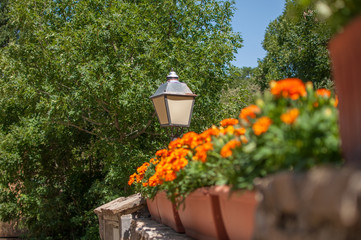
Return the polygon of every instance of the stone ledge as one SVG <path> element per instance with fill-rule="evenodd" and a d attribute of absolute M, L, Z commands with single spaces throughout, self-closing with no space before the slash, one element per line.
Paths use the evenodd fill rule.
<path fill-rule="evenodd" d="M 146 202 L 145 201 L 141 196 L 140 194 L 135 194 L 128 197 L 121 197 L 116 199 L 97 208 L 93 211 L 98 215 L 102 214 L 107 215 L 124 215 L 133 213 L 141 209 L 145 206 Z"/>
<path fill-rule="evenodd" d="M 184 234 L 180 233 L 177 233 L 170 228 L 153 220 L 150 218 L 138 218 L 140 219 L 133 220 L 130 230 L 131 230 L 131 239 L 134 240 L 168 239 L 171 240 L 188 240 L 193 239 L 188 236 Z"/>
<path fill-rule="evenodd" d="M 361 239 L 361 170 L 343 168 L 339 169 L 328 167 L 319 167 L 302 174 L 282 173 L 260 180 L 257 184 L 257 189 L 260 193 L 261 200 L 256 212 L 256 223 L 253 240 L 267 240 L 271 239 L 284 240 L 300 240 L 304 239 L 321 240 L 357 240 Z"/>

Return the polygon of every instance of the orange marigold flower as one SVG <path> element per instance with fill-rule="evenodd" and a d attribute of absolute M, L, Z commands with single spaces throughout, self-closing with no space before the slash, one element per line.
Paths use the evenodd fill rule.
<path fill-rule="evenodd" d="M 339 102 L 337 94 L 335 97 L 335 101 L 334 106 L 337 107 Z"/>
<path fill-rule="evenodd" d="M 137 170 L 138 174 L 136 176 L 135 174 L 136 180 L 136 182 L 139 183 L 144 177 L 145 173 L 147 169 L 150 164 L 148 162 L 144 162 L 146 163 L 143 163 L 143 165 L 137 168 Z"/>
<path fill-rule="evenodd" d="M 183 148 L 180 148 L 175 150 L 171 153 L 170 157 L 185 157 L 188 153 L 191 150 Z"/>
<path fill-rule="evenodd" d="M 239 129 L 235 129 L 235 134 L 238 136 L 245 135 L 246 131 L 246 129 L 244 128 L 237 128 Z"/>
<path fill-rule="evenodd" d="M 198 144 L 199 146 L 199 143 L 198 138 L 199 140 L 199 135 L 197 133 L 193 132 L 187 132 L 189 133 L 184 134 L 182 138 L 183 144 L 184 145 L 186 145 L 190 147 L 191 148 L 195 148 Z"/>
<path fill-rule="evenodd" d="M 163 164 L 159 165 L 158 164 L 156 168 L 156 172 L 157 174 L 159 179 L 166 181 L 172 181 L 176 178 L 176 174 L 174 170 L 173 169 L 173 163 L 171 162 L 164 162 Z M 172 160 L 175 160 L 173 157 Z"/>
<path fill-rule="evenodd" d="M 186 158 L 182 157 L 180 158 L 175 159 L 175 160 L 172 164 L 172 170 L 176 172 L 177 172 L 182 169 L 188 164 L 188 160 Z"/>
<path fill-rule="evenodd" d="M 137 183 L 141 182 L 144 177 L 144 174 L 137 174 L 136 177 L 136 181 Z"/>
<path fill-rule="evenodd" d="M 306 91 L 305 84 L 300 79 L 296 78 L 287 78 L 289 79 L 284 79 L 276 82 L 274 81 L 271 82 L 271 93 L 276 96 L 279 97 L 290 98 L 294 100 L 298 99 L 301 96 L 306 96 L 307 92 Z"/>
<path fill-rule="evenodd" d="M 329 97 L 331 96 L 331 91 L 324 88 L 320 88 L 322 89 L 318 89 L 317 88 L 316 93 L 318 96 Z"/>
<path fill-rule="evenodd" d="M 200 141 L 209 142 L 212 140 L 212 136 L 218 136 L 220 133 L 220 129 L 218 129 L 218 128 L 214 126 L 206 130 L 199 135 L 199 139 Z"/>
<path fill-rule="evenodd" d="M 152 187 L 162 184 L 163 182 L 159 177 L 158 173 L 155 173 L 154 175 L 150 177 L 148 181 L 148 185 Z"/>
<path fill-rule="evenodd" d="M 285 113 L 283 113 L 280 117 L 283 122 L 287 124 L 293 124 L 296 120 L 299 115 L 299 110 L 296 108 L 292 108 L 294 109 L 289 110 Z"/>
<path fill-rule="evenodd" d="M 226 158 L 232 155 L 232 150 L 236 148 L 236 147 L 241 145 L 241 142 L 238 140 L 234 140 L 236 139 L 229 141 L 228 143 L 223 146 L 223 148 L 222 148 L 220 153 L 222 157 Z"/>
<path fill-rule="evenodd" d="M 220 131 L 221 134 L 225 134 L 229 133 L 230 134 L 234 134 L 235 128 L 232 126 L 228 126 L 225 128 L 221 128 Z"/>
<path fill-rule="evenodd" d="M 231 126 L 238 124 L 239 122 L 237 119 L 233 118 L 227 118 L 229 119 L 225 119 L 220 122 L 220 123 L 222 127 Z"/>
<path fill-rule="evenodd" d="M 129 178 L 128 185 L 132 185 L 134 183 L 135 179 L 135 177 L 138 175 L 136 173 L 132 174 Z"/>
<path fill-rule="evenodd" d="M 240 113 L 239 118 L 244 120 L 249 123 L 249 118 L 256 118 L 256 114 L 260 113 L 261 110 L 260 109 L 257 105 L 250 105 L 247 107 L 242 109 Z"/>
<path fill-rule="evenodd" d="M 156 165 L 159 163 L 159 160 L 152 158 L 151 157 L 150 162 L 151 164 Z"/>
<path fill-rule="evenodd" d="M 158 150 L 155 154 L 157 156 L 162 157 L 166 157 L 168 154 L 168 150 L 166 149 L 160 149 L 162 150 Z"/>
<path fill-rule="evenodd" d="M 162 157 L 161 161 L 157 164 L 155 169 L 156 173 L 149 179 L 149 186 L 155 186 L 162 183 L 162 181 L 172 181 L 177 177 L 176 172 L 177 172 L 182 169 L 188 164 L 188 160 L 185 157 L 188 153 L 191 150 L 184 148 L 176 148 L 168 152 L 168 156 L 164 157 Z"/>
<path fill-rule="evenodd" d="M 176 173 L 173 171 L 167 171 L 167 172 L 164 177 L 164 180 L 167 181 L 172 181 L 176 179 Z"/>
<path fill-rule="evenodd" d="M 213 126 L 212 127 L 206 130 L 202 133 L 202 135 L 213 136 L 218 136 L 220 131 L 217 127 Z"/>
<path fill-rule="evenodd" d="M 137 172 L 140 174 L 144 174 L 150 164 L 148 162 L 144 162 L 146 163 L 143 163 L 143 165 L 137 168 Z"/>
<path fill-rule="evenodd" d="M 183 140 L 179 138 L 176 139 L 170 142 L 169 146 L 168 144 L 168 149 L 171 150 L 177 148 L 181 148 L 183 144 Z"/>
<path fill-rule="evenodd" d="M 207 153 L 209 150 L 213 150 L 213 144 L 211 142 L 207 142 L 199 146 L 195 149 L 196 151 L 196 153 L 194 157 L 193 158 L 194 160 L 204 162 L 202 163 L 206 162 L 207 157 Z"/>
<path fill-rule="evenodd" d="M 257 136 L 263 133 L 267 132 L 268 129 L 272 122 L 270 118 L 265 116 L 263 116 L 256 121 L 252 127 L 252 128 L 254 132 Z"/>

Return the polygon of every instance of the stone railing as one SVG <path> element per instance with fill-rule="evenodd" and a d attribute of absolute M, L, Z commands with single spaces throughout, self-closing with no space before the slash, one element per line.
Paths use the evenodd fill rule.
<path fill-rule="evenodd" d="M 361 240 L 361 170 L 326 168 L 317 168 L 302 174 L 282 173 L 256 181 L 257 197 L 259 201 L 255 216 L 255 226 L 252 240 L 301 240 L 305 239 L 316 240 Z M 99 231 L 102 240 L 135 239 L 191 239 L 184 234 L 176 233 L 171 229 L 152 220 L 146 207 L 145 200 L 137 194 L 126 198 L 119 198 L 96 209 L 95 213 L 99 216 Z"/>
<path fill-rule="evenodd" d="M 290 240 L 310 239 L 315 240 L 357 240 L 361 239 L 361 171 L 346 169 L 318 168 L 303 174 L 282 173 L 266 179 L 260 180 L 257 186 L 261 199 L 256 213 L 256 217 L 254 235 L 253 240 L 259 240 L 274 239 L 281 240 L 285 239 Z"/>

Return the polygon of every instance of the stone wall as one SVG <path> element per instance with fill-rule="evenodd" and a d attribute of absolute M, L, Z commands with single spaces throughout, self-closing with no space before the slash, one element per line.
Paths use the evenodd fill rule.
<path fill-rule="evenodd" d="M 357 240 L 361 239 L 361 171 L 349 169 L 318 168 L 303 174 L 282 173 L 269 178 L 260 180 L 256 182 L 260 202 L 256 214 L 254 235 L 253 240 L 259 240 L 271 239 L 280 240 L 286 239 L 291 240 L 311 239 L 314 240 Z"/>
<path fill-rule="evenodd" d="M 17 223 L 15 222 L 0 222 L 0 239 L 13 238 L 13 239 L 21 236 L 25 231 L 20 230 Z"/>
<path fill-rule="evenodd" d="M 129 239 L 130 232 L 129 231 L 132 219 L 137 217 L 142 214 L 145 207 L 145 199 L 141 198 L 140 194 L 136 194 L 128 197 L 121 197 L 103 205 L 95 209 L 94 212 L 97 214 L 99 222 L 99 232 L 101 240 L 110 240 Z"/>

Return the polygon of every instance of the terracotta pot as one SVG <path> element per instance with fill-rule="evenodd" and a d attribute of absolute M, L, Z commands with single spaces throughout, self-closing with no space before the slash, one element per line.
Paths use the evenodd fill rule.
<path fill-rule="evenodd" d="M 252 238 L 255 218 L 254 219 L 257 203 L 254 191 L 242 191 L 240 190 L 232 192 L 230 186 L 217 186 L 212 189 L 211 194 L 214 195 L 218 195 L 219 199 L 222 217 L 225 228 L 228 235 L 231 240 L 248 240 Z"/>
<path fill-rule="evenodd" d="M 175 231 L 180 233 L 184 233 L 185 231 L 176 208 L 176 205 L 171 202 L 167 197 L 165 192 L 161 192 L 157 194 L 157 200 L 158 208 L 162 224 L 166 225 L 170 227 Z"/>
<path fill-rule="evenodd" d="M 329 43 L 329 47 L 332 63 L 334 80 L 336 88 L 336 92 L 339 98 L 339 119 L 342 147 L 342 151 L 347 165 L 355 167 L 361 168 L 361 93 L 360 95 L 361 87 L 361 16 L 359 16 L 346 27 L 343 32 L 335 36 Z"/>
<path fill-rule="evenodd" d="M 196 239 L 212 240 L 215 239 L 228 239 L 228 237 L 223 224 L 220 210 L 219 205 L 218 196 L 214 196 L 210 194 L 209 189 L 205 188 L 200 188 L 195 191 L 186 197 L 184 204 L 186 204 L 179 207 L 179 215 L 185 229 L 187 235 Z"/>
<path fill-rule="evenodd" d="M 159 213 L 158 204 L 158 197 L 157 195 L 152 199 L 148 199 L 146 200 L 148 209 L 151 215 L 152 219 L 160 223 L 161 223 L 161 218 Z"/>

